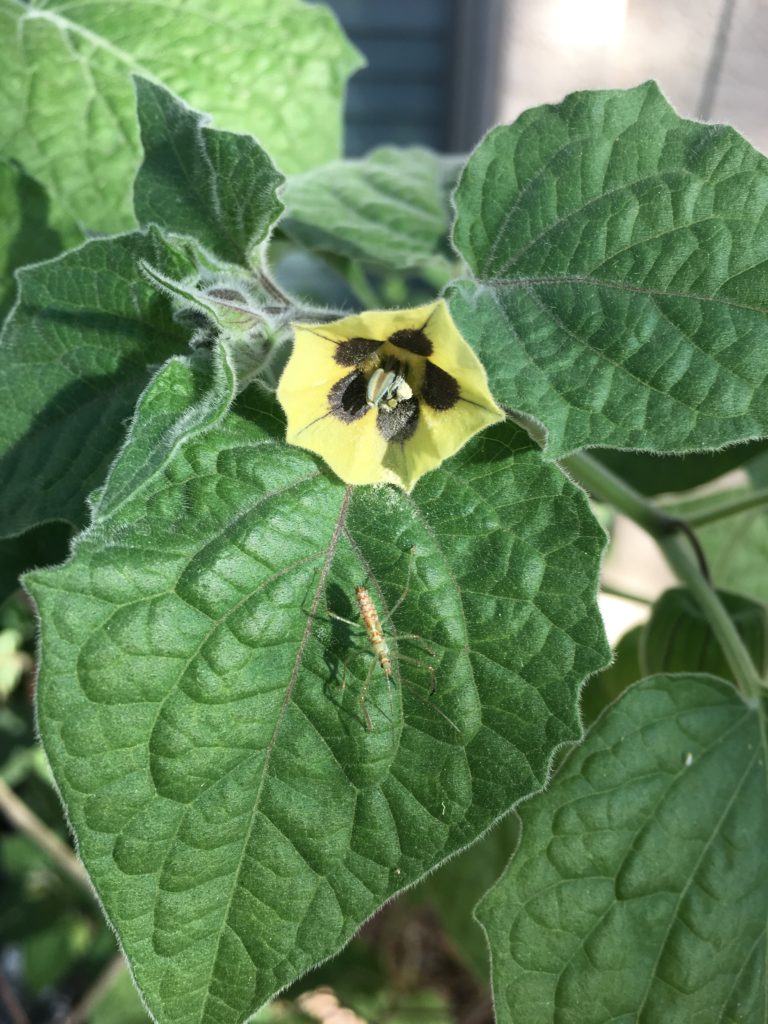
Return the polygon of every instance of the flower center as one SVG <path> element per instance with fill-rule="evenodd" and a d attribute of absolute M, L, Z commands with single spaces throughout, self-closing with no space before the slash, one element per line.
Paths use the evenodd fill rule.
<path fill-rule="evenodd" d="M 373 369 L 368 378 L 366 389 L 366 402 L 369 408 L 394 411 L 401 402 L 413 398 L 413 390 L 407 379 L 408 373 L 408 366 L 404 363 L 391 356 L 385 356 L 377 367 Z"/>

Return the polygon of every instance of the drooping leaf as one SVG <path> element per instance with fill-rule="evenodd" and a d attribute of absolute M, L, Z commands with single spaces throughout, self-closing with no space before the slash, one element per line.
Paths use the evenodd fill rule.
<path fill-rule="evenodd" d="M 138 271 L 141 259 L 180 279 L 195 268 L 154 229 L 103 240 L 94 240 L 47 263 L 19 272 L 20 297 L 0 336 L 0 529 L 5 536 L 14 536 L 52 519 L 79 525 L 84 522 L 86 495 L 101 483 L 124 435 L 126 417 L 130 417 L 137 397 L 155 368 L 170 356 L 186 349 L 190 332 L 172 319 L 168 301 Z"/>
<path fill-rule="evenodd" d="M 671 588 L 663 593 L 654 606 L 649 620 L 643 630 L 639 653 L 643 675 L 688 671 L 704 672 L 734 681 L 731 668 L 701 608 L 686 588 Z M 768 607 L 740 594 L 718 590 L 720 601 L 728 614 L 761 675 L 768 669 Z"/>
<path fill-rule="evenodd" d="M 93 523 L 66 566 L 28 577 L 41 613 L 40 729 L 83 856 L 149 1006 L 160 1022 L 238 1023 L 277 990 L 341 947 L 364 920 L 387 899 L 476 837 L 517 800 L 543 784 L 553 747 L 578 735 L 577 695 L 581 679 L 604 663 L 607 651 L 594 599 L 603 536 L 582 494 L 510 424 L 479 436 L 407 495 L 393 489 L 345 488 L 307 452 L 282 444 L 284 425 L 268 393 L 250 387 L 220 424 L 179 444 L 132 492 L 121 486 L 119 503 L 111 490 L 124 479 L 119 461 L 107 482 Z M 150 409 L 162 407 L 166 390 L 193 396 L 198 388 L 188 363 L 176 360 L 160 373 L 144 397 L 126 450 L 152 451 Z M 362 630 L 332 617 L 334 612 L 355 623 L 354 586 L 366 584 L 381 613 L 392 652 L 393 678 L 384 677 Z"/>
<path fill-rule="evenodd" d="M 167 90 L 137 76 L 135 83 L 144 159 L 134 185 L 134 204 L 138 220 L 143 225 L 154 223 L 170 231 L 192 236 L 222 260 L 247 266 L 252 261 L 256 245 L 263 239 L 283 207 L 275 192 L 283 179 L 266 153 L 252 137 L 208 128 L 208 118 L 188 108 Z"/>
<path fill-rule="evenodd" d="M 16 289 L 13 274 L 18 267 L 50 258 L 61 250 L 61 240 L 48 224 L 48 201 L 44 190 L 17 165 L 9 161 L 0 160 L 0 325 L 14 301 Z"/>
<path fill-rule="evenodd" d="M 685 491 L 713 480 L 736 468 L 745 466 L 768 448 L 768 441 L 762 439 L 743 444 L 733 445 L 713 452 L 692 452 L 685 455 L 666 456 L 650 453 L 605 449 L 595 450 L 589 453 L 646 496 Z"/>
<path fill-rule="evenodd" d="M 0 0 L 0 65 L 4 70 L 0 86 L 4 115 L 0 129 L 0 148 L 20 161 L 51 193 L 58 223 L 83 230 L 116 231 L 132 227 L 131 186 L 141 157 L 131 77 L 132 72 L 163 82 L 194 108 L 210 112 L 219 128 L 255 135 L 283 171 L 299 172 L 339 156 L 342 97 L 347 76 L 360 65 L 360 59 L 327 9 L 295 0 L 222 0 L 213 7 L 205 0 L 176 0 L 160 5 L 148 5 L 136 0 L 34 0 Z"/>
<path fill-rule="evenodd" d="M 376 148 L 364 158 L 337 161 L 288 179 L 284 191 L 286 214 L 279 224 L 282 230 L 309 249 L 399 269 L 410 268 L 427 261 L 446 250 L 450 211 L 448 196 L 459 168 L 455 160 L 448 165 L 445 158 L 423 148 L 387 147 Z"/>
<path fill-rule="evenodd" d="M 652 82 L 630 90 L 574 93 L 561 104 L 528 110 L 514 124 L 493 129 L 470 157 L 457 189 L 454 242 L 475 276 L 453 288 L 450 300 L 454 318 L 485 364 L 497 401 L 536 418 L 547 429 L 548 455 L 555 459 L 581 447 L 596 445 L 670 453 L 721 447 L 768 433 L 768 161 L 732 129 L 682 120 Z"/>
<path fill-rule="evenodd" d="M 627 691 L 595 724 L 585 740 L 566 760 L 548 790 L 521 806 L 523 839 L 508 869 L 477 909 L 492 952 L 495 1005 L 498 1024 L 603 1024 L 607 1021 L 662 1021 L 666 1024 L 758 1024 L 765 1019 L 765 952 L 768 893 L 763 854 L 768 838 L 765 753 L 757 711 L 745 704 L 729 684 L 708 675 L 653 676 Z"/>

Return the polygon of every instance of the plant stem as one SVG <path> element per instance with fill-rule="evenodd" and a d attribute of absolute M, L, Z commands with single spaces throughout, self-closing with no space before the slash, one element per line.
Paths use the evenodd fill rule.
<path fill-rule="evenodd" d="M 0 810 L 13 825 L 51 858 L 61 870 L 86 890 L 91 896 L 93 892 L 88 874 L 69 846 L 65 843 L 35 815 L 7 784 L 4 780 L 0 778 Z"/>
<path fill-rule="evenodd" d="M 22 1005 L 18 999 L 13 988 L 2 970 L 0 970 L 0 1005 L 5 1007 L 13 1024 L 30 1024 L 29 1019 Z"/>
<path fill-rule="evenodd" d="M 633 593 L 606 583 L 602 582 L 600 588 L 602 592 L 610 596 L 616 597 L 636 603 L 652 606 L 653 602 L 650 598 Z"/>
<path fill-rule="evenodd" d="M 344 273 L 348 286 L 365 308 L 372 309 L 380 308 L 383 303 L 372 286 L 364 270 L 359 263 L 350 260 L 346 262 Z"/>
<path fill-rule="evenodd" d="M 692 510 L 689 514 L 682 510 L 679 514 L 689 527 L 697 527 L 768 504 L 768 488 L 763 488 L 734 497 L 728 498 L 710 508 Z"/>
<path fill-rule="evenodd" d="M 634 521 L 657 541 L 668 563 L 678 577 L 689 589 L 701 607 L 717 639 L 738 684 L 745 696 L 757 700 L 765 693 L 762 680 L 738 632 L 702 569 L 691 555 L 690 541 L 696 538 L 689 532 L 685 538 L 680 535 L 680 530 L 689 531 L 689 524 L 670 516 L 594 459 L 582 452 L 563 459 L 563 466 L 598 499 L 611 504 Z"/>
<path fill-rule="evenodd" d="M 64 1024 L 84 1024 L 90 1016 L 92 1011 L 110 988 L 117 977 L 128 968 L 122 954 L 118 953 L 112 958 L 80 1000 L 65 1019 Z"/>

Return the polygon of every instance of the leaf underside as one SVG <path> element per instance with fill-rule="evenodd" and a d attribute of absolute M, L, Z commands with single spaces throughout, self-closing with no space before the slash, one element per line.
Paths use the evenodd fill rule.
<path fill-rule="evenodd" d="M 146 452 L 148 471 L 121 472 L 119 460 L 99 499 L 94 525 L 82 536 L 68 565 L 28 577 L 43 622 L 39 712 L 41 734 L 85 861 L 150 1008 L 161 1022 L 241 1022 L 274 992 L 338 949 L 385 900 L 471 841 L 520 798 L 543 785 L 553 747 L 578 735 L 577 691 L 583 678 L 605 662 L 607 652 L 594 598 L 603 535 L 580 492 L 513 427 L 504 424 L 473 441 L 408 495 L 390 488 L 345 488 L 308 453 L 282 444 L 283 424 L 267 393 L 250 387 L 230 414 L 216 420 L 210 409 L 226 406 L 225 389 L 209 399 L 205 422 L 185 445 L 160 438 L 161 454 L 152 456 L 152 408 L 162 405 L 163 393 L 200 395 L 190 362 L 176 359 L 157 377 L 142 399 L 130 442 Z M 393 677 L 388 681 L 375 660 L 354 606 L 355 586 L 366 584 L 381 614 L 392 653 Z"/>
<path fill-rule="evenodd" d="M 219 259 L 247 267 L 255 257 L 254 248 L 265 236 L 283 207 L 275 192 L 283 180 L 267 154 L 252 137 L 207 128 L 207 117 L 188 108 L 165 89 L 141 78 L 135 78 L 144 159 L 134 184 L 134 202 L 137 218 L 142 225 L 153 223 L 171 232 L 192 236 Z"/>
<path fill-rule="evenodd" d="M 575 93 L 561 104 L 528 110 L 514 124 L 493 129 L 471 156 L 457 188 L 454 243 L 475 276 L 454 286 L 449 303 L 457 325 L 483 358 L 496 399 L 539 420 L 547 430 L 548 454 L 555 459 L 582 447 L 596 445 L 670 453 L 714 448 L 768 434 L 768 161 L 731 128 L 699 124 L 679 118 L 652 82 L 631 90 Z"/>
<path fill-rule="evenodd" d="M 595 724 L 583 744 L 569 756 L 547 791 L 521 807 L 522 842 L 506 873 L 477 908 L 492 951 L 495 1007 L 499 1024 L 603 1024 L 607 1021 L 676 1024 L 759 1024 L 768 1012 L 765 989 L 766 923 L 768 900 L 763 854 L 768 838 L 765 749 L 757 715 L 727 683 L 710 675 L 651 676 L 626 692 Z"/>

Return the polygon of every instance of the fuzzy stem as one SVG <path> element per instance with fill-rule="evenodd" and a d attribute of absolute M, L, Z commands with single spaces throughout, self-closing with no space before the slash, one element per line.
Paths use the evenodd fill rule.
<path fill-rule="evenodd" d="M 728 498 L 709 508 L 693 510 L 688 514 L 683 509 L 679 514 L 689 527 L 695 528 L 768 504 L 768 487 L 734 497 Z"/>

